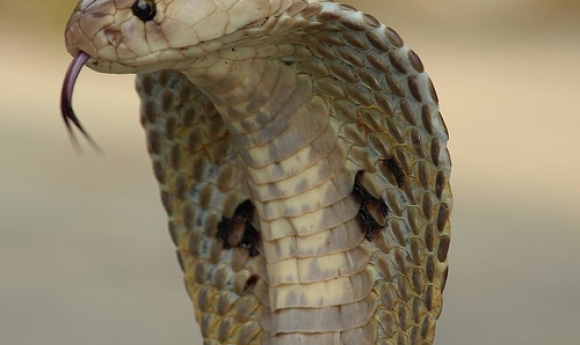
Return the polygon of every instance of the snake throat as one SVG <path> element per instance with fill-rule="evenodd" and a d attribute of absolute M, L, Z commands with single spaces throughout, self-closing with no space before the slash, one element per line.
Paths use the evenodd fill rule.
<path fill-rule="evenodd" d="M 72 142 L 76 149 L 80 149 L 80 145 L 74 134 L 73 125 L 79 130 L 96 152 L 102 153 L 102 150 L 85 129 L 80 122 L 72 107 L 72 98 L 74 87 L 80 73 L 86 62 L 90 59 L 89 55 L 82 51 L 80 51 L 72 60 L 66 72 L 61 91 L 61 114 Z"/>

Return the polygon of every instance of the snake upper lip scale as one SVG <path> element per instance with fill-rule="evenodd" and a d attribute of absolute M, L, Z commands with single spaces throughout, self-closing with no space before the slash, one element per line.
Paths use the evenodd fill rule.
<path fill-rule="evenodd" d="M 406 46 L 398 34 L 371 16 L 330 0 L 80 0 L 66 28 L 66 46 L 74 58 L 65 76 L 61 97 L 62 115 L 70 134 L 75 127 L 97 148 L 77 118 L 71 106 L 73 87 L 83 65 L 104 73 L 137 73 L 137 91 L 141 100 L 140 114 L 155 175 L 168 218 L 169 230 L 204 342 L 213 344 L 314 345 L 432 345 L 435 335 L 435 324 L 442 310 L 442 294 L 447 279 L 452 197 L 449 183 L 451 164 L 447 148 L 448 132 L 440 113 L 436 91 L 418 56 Z"/>

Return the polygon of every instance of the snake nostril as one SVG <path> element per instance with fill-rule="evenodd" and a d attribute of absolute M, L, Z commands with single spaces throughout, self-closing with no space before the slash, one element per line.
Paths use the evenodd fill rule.
<path fill-rule="evenodd" d="M 122 38 L 121 32 L 119 30 L 113 29 L 108 29 L 104 31 L 105 36 L 107 40 L 112 46 L 117 47 L 121 44 Z"/>

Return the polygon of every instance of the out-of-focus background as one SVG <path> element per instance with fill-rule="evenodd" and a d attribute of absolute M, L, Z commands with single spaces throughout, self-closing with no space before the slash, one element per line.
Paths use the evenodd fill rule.
<path fill-rule="evenodd" d="M 436 345 L 541 344 L 577 345 L 580 341 L 580 259 L 580 3 L 576 0 L 404 0 L 365 0 L 352 3 L 398 31 L 408 44 L 420 55 L 438 90 L 441 108 L 451 134 L 450 148 L 453 161 L 452 185 L 455 199 L 452 221 L 451 272 L 445 295 L 444 310 L 437 328 Z M 0 0 L 0 237 L 0 344 L 201 344 L 166 225 L 138 119 L 138 103 L 131 76 L 99 75 L 87 69 L 82 72 L 73 100 L 79 116 L 107 154 L 99 158 L 89 150 L 82 157 L 75 154 L 62 123 L 58 108 L 60 84 L 71 57 L 64 50 L 62 32 L 67 18 L 77 1 Z"/>

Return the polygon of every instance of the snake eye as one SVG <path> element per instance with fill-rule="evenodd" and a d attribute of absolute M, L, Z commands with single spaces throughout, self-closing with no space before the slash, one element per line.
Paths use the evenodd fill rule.
<path fill-rule="evenodd" d="M 156 3 L 152 0 L 138 0 L 133 4 L 132 9 L 133 13 L 144 22 L 150 21 L 155 17 L 156 13 Z"/>

